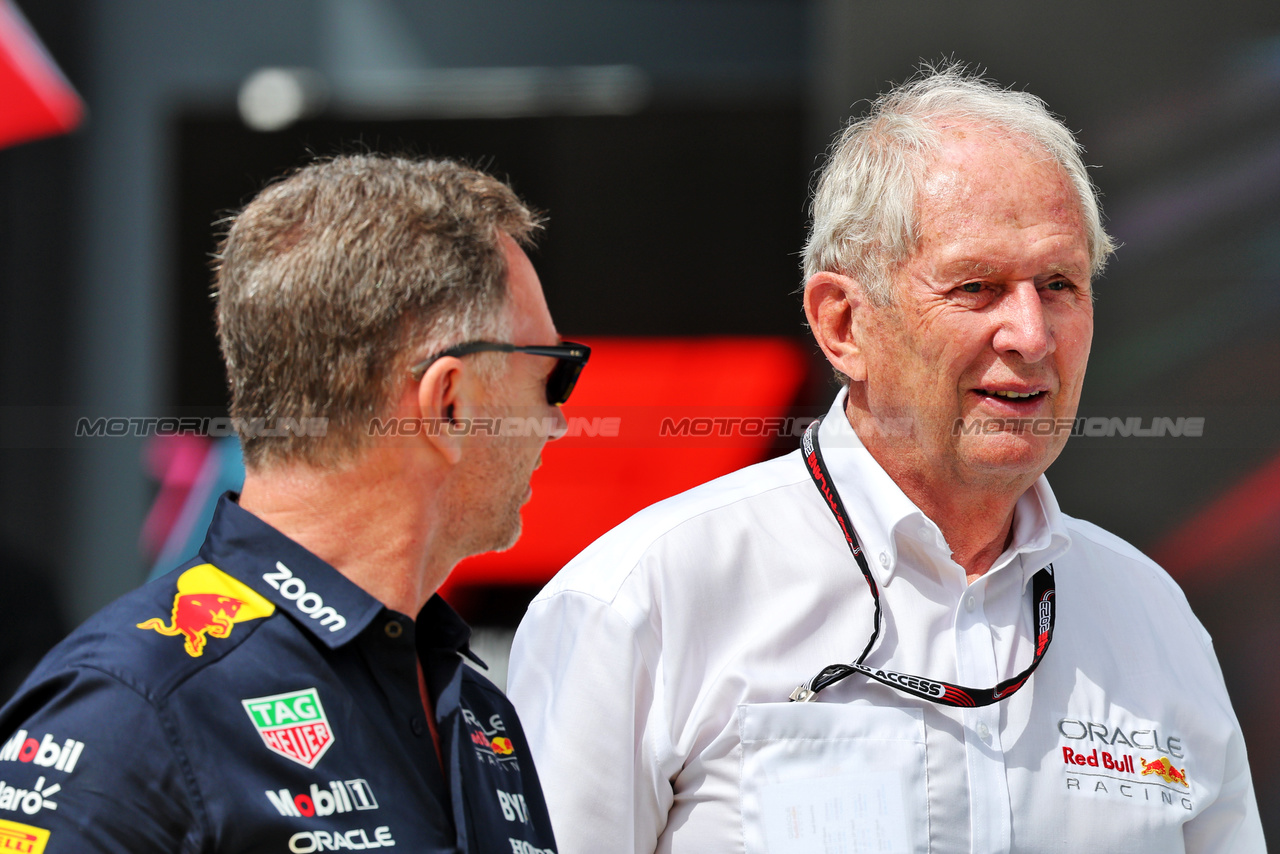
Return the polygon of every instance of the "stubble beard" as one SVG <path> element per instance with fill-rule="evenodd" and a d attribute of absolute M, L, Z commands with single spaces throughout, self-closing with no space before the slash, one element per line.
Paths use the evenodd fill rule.
<path fill-rule="evenodd" d="M 493 551 L 504 551 L 514 546 L 522 533 L 521 511 L 530 479 L 515 447 L 498 439 L 485 450 L 484 458 L 469 478 L 474 487 L 463 499 L 464 506 L 458 507 L 453 517 L 462 529 L 460 533 L 467 555 Z"/>

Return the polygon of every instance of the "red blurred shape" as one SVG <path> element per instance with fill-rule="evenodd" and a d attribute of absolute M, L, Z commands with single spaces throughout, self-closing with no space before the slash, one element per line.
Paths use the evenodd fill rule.
<path fill-rule="evenodd" d="M 1249 569 L 1248 563 L 1280 549 L 1280 454 L 1270 460 L 1168 536 L 1152 550 L 1152 558 L 1162 565 L 1174 578 L 1184 582 L 1204 577 L 1225 580 L 1224 571 Z"/>
<path fill-rule="evenodd" d="M 462 562 L 451 575 L 442 592 L 461 587 L 510 584 L 542 584 L 593 540 L 644 507 L 703 482 L 765 458 L 778 443 L 788 450 L 799 444 L 792 424 L 786 420 L 807 376 L 808 362 L 804 349 L 793 339 L 777 337 L 707 337 L 699 338 L 578 338 L 593 348 L 590 361 L 564 412 L 570 423 L 570 434 L 543 449 L 543 465 L 532 478 L 533 496 L 522 512 L 524 534 L 511 551 L 480 555 Z"/>
<path fill-rule="evenodd" d="M 8 0 L 0 0 L 0 148 L 70 131 L 77 126 L 83 115 L 83 104 L 16 7 Z"/>

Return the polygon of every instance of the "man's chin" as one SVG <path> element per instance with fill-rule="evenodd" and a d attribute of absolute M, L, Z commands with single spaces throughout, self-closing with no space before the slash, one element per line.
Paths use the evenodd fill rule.
<path fill-rule="evenodd" d="M 506 536 L 500 539 L 498 544 L 490 551 L 499 552 L 504 552 L 514 547 L 519 540 L 522 533 L 522 523 L 519 511 L 515 515 L 514 521 L 508 528 L 508 530 L 503 532 Z"/>
<path fill-rule="evenodd" d="M 1009 476 L 1024 475 L 1033 480 L 1045 471 L 1057 457 L 1065 444 L 1065 440 L 1049 436 L 1039 436 L 1017 432 L 1001 432 L 963 438 L 958 446 L 959 456 L 967 468 L 976 471 Z"/>

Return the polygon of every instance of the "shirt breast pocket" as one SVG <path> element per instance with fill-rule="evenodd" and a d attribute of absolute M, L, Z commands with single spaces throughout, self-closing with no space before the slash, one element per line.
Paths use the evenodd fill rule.
<path fill-rule="evenodd" d="M 810 854 L 815 850 L 888 854 L 914 854 L 928 851 L 929 837 L 926 780 L 926 744 L 923 710 L 826 703 L 775 703 L 738 706 L 742 753 L 740 773 L 741 810 L 746 854 Z"/>

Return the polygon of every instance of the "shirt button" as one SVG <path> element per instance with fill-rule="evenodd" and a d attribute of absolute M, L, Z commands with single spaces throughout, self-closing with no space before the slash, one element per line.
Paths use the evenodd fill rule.
<path fill-rule="evenodd" d="M 419 715 L 413 715 L 410 720 L 410 725 L 412 733 L 416 736 L 421 737 L 424 733 L 426 729 L 425 719 Z"/>
<path fill-rule="evenodd" d="M 991 736 L 991 732 L 988 726 L 985 722 L 980 722 L 978 725 L 977 730 L 979 737 L 985 742 L 989 741 Z"/>
<path fill-rule="evenodd" d="M 403 634 L 404 628 L 398 620 L 392 619 L 387 622 L 384 627 L 384 631 L 387 637 L 393 639 L 398 639 Z"/>
<path fill-rule="evenodd" d="M 882 567 L 889 568 L 891 561 L 890 557 L 888 553 L 883 551 L 879 553 L 878 560 Z"/>
<path fill-rule="evenodd" d="M 970 594 L 965 600 L 964 606 L 967 612 L 971 612 L 975 610 L 976 604 L 976 599 Z"/>

